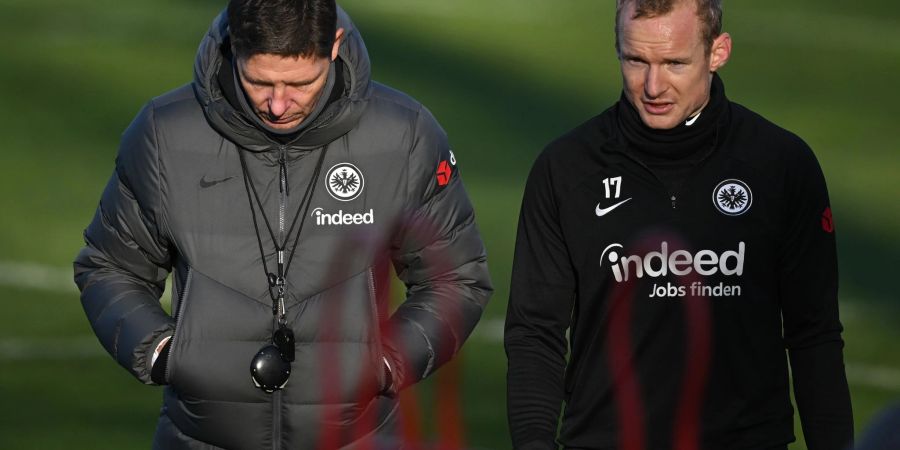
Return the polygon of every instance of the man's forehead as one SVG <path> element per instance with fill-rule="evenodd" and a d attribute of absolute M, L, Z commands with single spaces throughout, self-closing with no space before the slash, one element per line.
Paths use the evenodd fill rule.
<path fill-rule="evenodd" d="M 308 58 L 286 57 L 268 54 L 258 54 L 238 61 L 238 72 L 241 79 L 256 85 L 309 85 L 322 78 L 327 73 L 330 60 L 326 58 Z"/>

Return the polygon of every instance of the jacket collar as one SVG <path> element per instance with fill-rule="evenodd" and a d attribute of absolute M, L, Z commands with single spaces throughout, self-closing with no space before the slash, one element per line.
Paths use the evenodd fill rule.
<path fill-rule="evenodd" d="M 261 152 L 272 150 L 284 145 L 262 126 L 250 111 L 229 102 L 219 80 L 220 70 L 231 70 L 228 54 L 228 29 L 227 16 L 224 10 L 217 16 L 200 45 L 195 62 L 193 88 L 208 121 L 213 128 L 229 140 L 250 151 Z M 332 96 L 323 99 L 318 115 L 287 144 L 290 150 L 309 150 L 321 147 L 341 137 L 354 127 L 365 108 L 372 91 L 371 70 L 368 54 L 361 36 L 346 12 L 338 6 L 338 26 L 345 29 L 345 37 L 339 48 L 338 57 L 341 63 L 333 66 L 342 68 L 342 74 L 334 78 L 343 82 L 343 86 L 334 86 L 342 94 L 336 99 Z"/>

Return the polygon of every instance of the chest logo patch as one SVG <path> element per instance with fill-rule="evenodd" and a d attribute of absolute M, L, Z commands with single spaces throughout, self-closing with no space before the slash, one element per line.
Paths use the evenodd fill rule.
<path fill-rule="evenodd" d="M 332 197 L 340 201 L 350 201 L 355 199 L 363 192 L 364 186 L 364 178 L 362 173 L 355 165 L 348 163 L 339 163 L 329 169 L 325 177 L 327 190 Z"/>
<path fill-rule="evenodd" d="M 712 200 L 717 209 L 723 214 L 730 216 L 737 216 L 746 213 L 750 208 L 752 204 L 752 192 L 746 183 L 740 180 L 734 179 L 727 179 L 718 184 L 713 192 Z"/>

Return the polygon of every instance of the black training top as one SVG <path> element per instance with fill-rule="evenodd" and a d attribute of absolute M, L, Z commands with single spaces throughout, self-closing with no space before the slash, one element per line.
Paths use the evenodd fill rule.
<path fill-rule="evenodd" d="M 852 414 L 843 363 L 841 330 L 837 304 L 837 269 L 834 229 L 824 177 L 811 150 L 801 139 L 726 98 L 720 78 L 715 76 L 709 105 L 692 122 L 664 132 L 647 129 L 626 99 L 550 144 L 536 161 L 527 182 L 519 224 L 505 339 L 509 363 L 508 384 L 509 420 L 515 449 L 554 449 L 560 408 L 565 401 L 558 441 L 567 449 L 667 449 L 695 441 L 704 449 L 762 449 L 794 441 L 786 347 L 789 353 L 805 437 L 810 450 L 844 449 L 852 437 Z"/>

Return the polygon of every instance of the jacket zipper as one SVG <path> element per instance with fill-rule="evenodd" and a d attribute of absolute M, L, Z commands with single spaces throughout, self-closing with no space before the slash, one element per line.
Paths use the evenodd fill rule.
<path fill-rule="evenodd" d="M 287 198 L 289 194 L 288 179 L 286 157 L 286 147 L 280 144 L 279 149 L 279 223 L 279 241 L 286 243 L 285 238 L 285 217 Z M 273 442 L 272 446 L 273 450 L 278 450 L 281 448 L 282 420 L 281 408 L 282 398 L 282 390 L 277 390 L 273 395 Z M 283 249 L 278 249 L 278 261 L 279 267 L 283 262 Z M 288 274 L 279 274 L 285 276 Z"/>
<path fill-rule="evenodd" d="M 719 136 L 720 124 L 717 122 L 713 146 L 713 147 L 701 160 L 697 162 L 694 168 L 694 172 L 695 172 L 712 157 L 712 156 L 719 147 Z M 661 185 L 665 186 L 665 185 L 648 166 L 638 159 L 634 157 L 628 152 L 623 151 L 622 153 L 627 157 L 642 167 L 654 176 Z M 675 193 L 670 193 L 670 199 L 673 210 L 677 209 L 677 198 Z"/>
<path fill-rule="evenodd" d="M 276 390 L 273 394 L 273 412 L 274 416 L 273 427 L 273 433 L 272 450 L 281 450 L 281 424 L 282 426 L 281 416 L 282 390 Z"/>
<path fill-rule="evenodd" d="M 647 165 L 627 152 L 622 152 L 624 155 L 652 175 L 663 189 L 667 191 L 667 188 L 665 184 Z M 672 192 L 668 192 L 670 202 L 673 210 L 677 209 L 677 198 L 676 194 Z"/>
<path fill-rule="evenodd" d="M 165 369 L 164 378 L 166 382 L 170 381 L 172 362 L 173 362 L 172 353 L 174 351 L 177 337 L 181 328 L 179 323 L 182 319 L 185 307 L 186 307 L 186 298 L 191 286 L 191 282 L 193 274 L 192 268 L 188 267 L 187 275 L 183 289 L 179 296 L 179 303 L 178 308 L 174 317 L 175 321 L 175 331 L 171 339 L 170 346 L 170 357 Z"/>
<path fill-rule="evenodd" d="M 284 145 L 279 147 L 279 176 L 280 180 L 279 189 L 280 194 L 279 215 L 279 239 L 283 241 L 284 239 L 285 225 L 285 216 L 287 197 L 289 194 L 288 179 L 286 159 L 286 149 Z"/>

